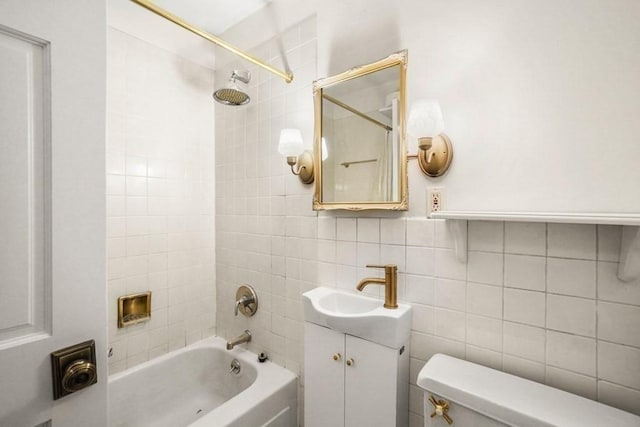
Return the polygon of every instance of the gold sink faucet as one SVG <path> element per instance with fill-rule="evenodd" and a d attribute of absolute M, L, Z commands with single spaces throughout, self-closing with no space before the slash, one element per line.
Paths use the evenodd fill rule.
<path fill-rule="evenodd" d="M 367 285 L 372 284 L 385 285 L 385 298 L 384 307 L 388 309 L 395 309 L 398 307 L 397 302 L 397 266 L 394 264 L 388 264 L 384 265 L 365 265 L 369 268 L 383 268 L 385 271 L 385 278 L 365 278 L 360 281 L 357 286 L 357 291 L 362 291 Z"/>

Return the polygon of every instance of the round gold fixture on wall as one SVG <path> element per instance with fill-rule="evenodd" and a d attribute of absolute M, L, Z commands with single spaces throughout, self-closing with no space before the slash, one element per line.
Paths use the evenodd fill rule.
<path fill-rule="evenodd" d="M 453 155 L 452 143 L 446 134 L 440 133 L 439 135 L 432 137 L 419 138 L 419 148 L 417 156 L 419 166 L 423 173 L 431 177 L 438 177 L 443 175 L 448 169 L 451 163 Z"/>

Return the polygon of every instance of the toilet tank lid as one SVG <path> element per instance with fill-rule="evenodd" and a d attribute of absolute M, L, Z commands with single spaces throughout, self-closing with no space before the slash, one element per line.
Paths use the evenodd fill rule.
<path fill-rule="evenodd" d="M 425 365 L 418 374 L 417 385 L 426 391 L 509 425 L 521 426 L 601 427 L 605 426 L 628 427 L 640 427 L 640 417 L 588 399 L 519 377 L 442 354 L 435 354 Z"/>

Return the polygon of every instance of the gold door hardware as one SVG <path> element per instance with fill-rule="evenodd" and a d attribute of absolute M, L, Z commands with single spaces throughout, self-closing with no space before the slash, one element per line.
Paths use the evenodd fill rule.
<path fill-rule="evenodd" d="M 122 296 L 118 298 L 118 328 L 121 328 L 149 320 L 151 315 L 151 291 L 146 292 Z"/>
<path fill-rule="evenodd" d="M 437 400 L 431 395 L 428 400 L 434 407 L 434 412 L 430 414 L 431 419 L 437 416 L 442 416 L 449 425 L 453 424 L 452 418 L 448 414 L 449 408 L 449 403 L 442 399 Z"/>
<path fill-rule="evenodd" d="M 85 342 L 61 349 L 51 353 L 52 372 L 53 384 L 53 398 L 55 400 L 97 383 L 97 373 L 95 353 L 95 343 L 92 339 Z"/>
<path fill-rule="evenodd" d="M 372 284 L 385 285 L 385 298 L 384 307 L 390 309 L 398 309 L 397 298 L 397 266 L 394 264 L 387 264 L 385 265 L 366 265 L 367 268 L 381 268 L 385 270 L 385 278 L 366 278 L 361 280 L 358 284 L 356 288 L 358 291 L 362 291 L 367 285 Z"/>
<path fill-rule="evenodd" d="M 346 362 L 347 366 L 352 366 L 356 363 L 355 362 L 353 358 L 349 358 Z"/>
<path fill-rule="evenodd" d="M 339 361 L 341 358 L 341 354 L 339 353 L 334 353 L 332 357 L 334 361 Z"/>
<path fill-rule="evenodd" d="M 236 296 L 236 300 L 234 313 L 237 317 L 239 312 L 245 316 L 250 317 L 254 315 L 257 311 L 258 307 L 258 299 L 257 294 L 253 287 L 249 285 L 242 285 L 237 289 Z"/>

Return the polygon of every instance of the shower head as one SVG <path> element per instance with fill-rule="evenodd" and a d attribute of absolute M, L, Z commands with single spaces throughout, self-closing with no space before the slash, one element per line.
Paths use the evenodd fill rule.
<path fill-rule="evenodd" d="M 227 87 L 216 90 L 213 94 L 213 97 L 216 101 L 225 105 L 236 106 L 247 104 L 250 100 L 250 96 L 246 93 L 246 89 L 243 84 L 249 83 L 251 77 L 249 71 L 242 71 L 234 70 L 229 80 Z"/>

